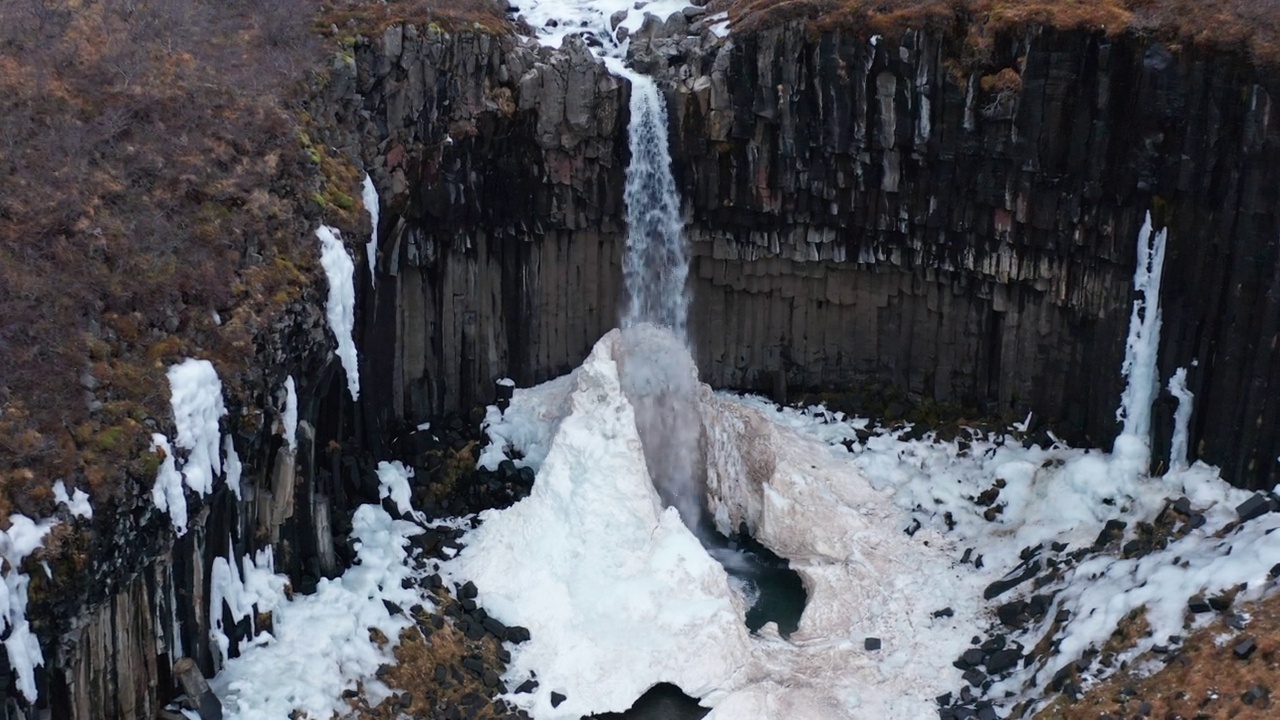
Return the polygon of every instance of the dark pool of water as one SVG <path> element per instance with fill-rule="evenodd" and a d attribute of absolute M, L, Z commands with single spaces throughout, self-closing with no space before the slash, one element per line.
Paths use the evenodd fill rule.
<path fill-rule="evenodd" d="M 785 638 L 797 629 L 808 597 L 798 574 L 789 567 L 789 563 L 752 538 L 745 530 L 728 537 L 717 533 L 704 533 L 702 539 L 709 552 L 724 566 L 729 575 L 747 586 L 756 600 L 745 616 L 746 625 L 753 633 L 769 622 L 776 622 L 780 634 Z"/>

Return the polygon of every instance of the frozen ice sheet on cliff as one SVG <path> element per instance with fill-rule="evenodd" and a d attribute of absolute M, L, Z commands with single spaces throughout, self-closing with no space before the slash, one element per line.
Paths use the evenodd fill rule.
<path fill-rule="evenodd" d="M 284 598 L 285 578 L 274 573 L 274 555 L 270 548 L 265 548 L 252 556 L 245 554 L 241 560 L 242 571 L 234 561 L 224 557 L 215 557 L 210 574 L 210 616 L 211 620 L 210 637 L 219 653 L 220 667 L 226 666 L 231 642 L 224 629 L 224 606 L 230 612 L 234 622 L 238 623 L 249 617 L 252 627 L 256 627 L 255 613 L 272 612 Z M 228 547 L 235 547 L 229 541 Z"/>
<path fill-rule="evenodd" d="M 177 430 L 176 445 L 189 453 L 181 468 L 188 487 L 202 495 L 212 491 L 214 481 L 221 471 L 221 457 L 219 451 L 221 437 L 219 422 L 226 412 L 222 397 L 222 387 L 216 371 L 210 361 L 189 358 L 168 368 L 167 375 L 171 391 L 171 405 Z"/>
<path fill-rule="evenodd" d="M 370 218 L 372 229 L 370 239 L 366 245 L 366 253 L 370 276 L 371 285 L 376 286 L 376 265 L 378 246 L 379 202 L 377 191 L 370 176 L 366 172 L 362 187 L 362 201 Z"/>
<path fill-rule="evenodd" d="M 343 245 L 339 231 L 323 224 L 315 231 L 321 245 L 321 264 L 325 272 L 329 287 L 326 303 L 326 315 L 337 344 L 336 352 L 346 375 L 348 388 L 353 400 L 359 400 L 360 388 L 357 350 L 353 340 L 355 300 L 354 277 L 354 264 Z"/>
<path fill-rule="evenodd" d="M 151 452 L 160 452 L 163 456 L 152 491 L 152 500 L 158 509 L 169 514 L 178 535 L 186 533 L 187 511 L 183 485 L 202 495 L 210 493 L 217 477 L 222 471 L 220 420 L 226 413 L 220 381 L 212 364 L 206 360 L 189 358 L 170 367 L 167 373 L 171 394 L 170 400 L 177 434 L 175 445 L 187 453 L 181 463 L 167 436 L 158 433 L 152 435 Z"/>
<path fill-rule="evenodd" d="M 25 615 L 28 601 L 29 576 L 19 570 L 23 560 L 42 545 L 45 537 L 55 524 L 54 520 L 45 520 L 38 523 L 23 515 L 10 515 L 8 530 L 0 530 L 0 556 L 5 562 L 3 581 L 0 585 L 0 622 L 7 633 L 4 642 L 10 665 L 17 675 L 19 689 L 28 701 L 33 702 L 37 699 L 35 668 L 43 665 L 44 660 L 38 639 L 32 631 Z"/>
<path fill-rule="evenodd" d="M 297 452 L 298 402 L 295 383 L 293 378 L 290 374 L 285 381 L 285 404 L 282 415 L 283 432 L 285 441 L 291 451 Z"/>

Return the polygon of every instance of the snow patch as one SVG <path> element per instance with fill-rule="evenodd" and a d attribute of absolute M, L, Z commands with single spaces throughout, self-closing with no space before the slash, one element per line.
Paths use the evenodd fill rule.
<path fill-rule="evenodd" d="M 72 516 L 88 519 L 92 518 L 93 513 L 88 494 L 84 491 L 77 488 L 69 495 L 62 480 L 57 480 L 53 488 L 55 502 L 65 506 Z"/>
<path fill-rule="evenodd" d="M 397 509 L 403 515 L 412 513 L 409 478 L 413 477 L 414 472 L 413 468 L 407 467 L 398 461 L 389 462 L 383 461 L 377 465 L 377 474 L 379 481 L 379 498 L 391 498 Z"/>
<path fill-rule="evenodd" d="M 219 420 L 226 412 L 222 397 L 222 387 L 215 369 L 209 361 L 189 358 L 170 367 L 167 374 L 171 390 L 171 403 L 177 434 L 176 445 L 189 453 L 181 468 L 186 485 L 202 496 L 212 491 L 214 481 L 221 471 Z"/>
<path fill-rule="evenodd" d="M 617 28 L 625 27 L 630 35 L 634 35 L 641 27 L 647 14 L 665 22 L 672 14 L 680 12 L 689 4 L 686 0 L 527 0 L 520 4 L 519 16 L 535 29 L 537 39 L 545 46 L 560 47 L 567 36 L 589 32 L 605 44 L 603 51 L 611 55 L 624 56 L 629 42 L 617 42 L 617 32 L 611 25 L 611 19 L 618 13 L 623 14 Z"/>
<path fill-rule="evenodd" d="M 261 632 L 241 647 L 241 656 L 230 659 L 210 684 L 222 702 L 226 720 L 293 717 L 295 710 L 311 718 L 345 717 L 351 710 L 341 698 L 344 691 L 355 690 L 362 681 L 366 690 L 377 683 L 374 677 L 380 665 L 394 662 L 393 652 L 402 631 L 414 623 L 405 613 L 391 615 L 384 600 L 404 608 L 426 602 L 410 580 L 414 575 L 408 555 L 409 538 L 423 531 L 411 522 L 394 520 L 379 506 L 363 505 L 353 514 L 351 535 L 357 552 L 357 562 L 338 579 L 321 579 L 314 594 L 283 598 L 283 578 L 265 578 L 261 559 L 240 577 L 244 592 L 233 582 L 230 562 L 222 572 L 223 602 L 274 607 L 271 632 Z M 372 627 L 391 641 L 381 648 L 369 638 Z"/>
<path fill-rule="evenodd" d="M 339 231 L 323 224 L 315 232 L 321 244 L 321 263 L 329 284 L 326 312 L 329 325 L 336 339 L 338 356 L 345 372 L 349 391 L 354 402 L 359 399 L 359 376 L 357 351 L 353 339 L 355 301 L 354 278 L 354 265 L 341 240 Z"/>

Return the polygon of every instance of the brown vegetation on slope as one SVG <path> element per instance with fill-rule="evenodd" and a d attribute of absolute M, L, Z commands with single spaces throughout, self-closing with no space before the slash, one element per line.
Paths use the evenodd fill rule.
<path fill-rule="evenodd" d="M 169 420 L 165 366 L 189 355 L 212 359 L 229 385 L 253 355 L 253 337 L 266 318 L 297 297 L 313 269 L 304 215 L 318 216 L 314 203 L 301 189 L 313 186 L 324 154 L 308 148 L 296 111 L 286 100 L 321 56 L 311 30 L 312 7 L 303 0 L 26 0 L 0 3 L 0 524 L 12 510 L 40 517 L 54 510 L 49 486 L 58 478 L 90 491 L 96 505 L 133 489 L 120 486 L 127 460 L 140 478 L 152 472 L 155 460 L 145 453 L 152 427 Z"/>
<path fill-rule="evenodd" d="M 1280 598 L 1279 594 L 1235 611 L 1244 613 L 1252 619 L 1240 632 L 1230 628 L 1223 617 L 1192 633 L 1182 645 L 1164 654 L 1146 657 L 1092 688 L 1079 701 L 1071 702 L 1061 698 L 1036 716 L 1042 720 L 1094 720 L 1098 718 L 1235 718 L 1246 720 L 1276 717 L 1275 694 L 1280 692 Z M 1246 641 L 1252 641 L 1256 648 L 1247 654 L 1235 652 Z M 1164 665 L 1154 672 L 1144 673 L 1136 669 Z"/>
<path fill-rule="evenodd" d="M 1280 65 L 1280 3 L 1270 0 L 1024 0 L 713 0 L 712 7 L 729 11 L 737 32 L 750 32 L 794 20 L 806 20 L 814 31 L 841 29 L 896 38 L 909 29 L 950 30 L 966 34 L 968 43 L 980 45 L 996 32 L 1033 24 L 1063 29 L 1091 29 L 1113 34 L 1132 31 L 1154 35 L 1171 43 L 1236 50 L 1248 50 L 1257 61 Z"/>
<path fill-rule="evenodd" d="M 474 31 L 488 33 L 505 33 L 513 30 L 506 18 L 505 8 L 496 0 L 387 0 L 383 2 L 370 2 L 366 0 L 325 0 L 320 18 L 322 29 L 331 25 L 338 28 L 340 33 L 347 37 L 356 32 L 367 35 L 375 35 L 396 23 L 409 23 L 422 27 L 434 26 L 445 31 Z"/>

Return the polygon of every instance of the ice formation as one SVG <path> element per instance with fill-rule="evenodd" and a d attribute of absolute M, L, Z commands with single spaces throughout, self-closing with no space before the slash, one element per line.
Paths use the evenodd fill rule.
<path fill-rule="evenodd" d="M 336 229 L 323 225 L 315 231 L 321 245 L 321 263 L 326 275 L 329 287 L 326 310 L 329 326 L 335 337 L 337 348 L 336 352 L 346 375 L 348 388 L 353 401 L 359 399 L 360 386 L 357 352 L 353 338 L 355 303 L 354 276 L 354 265 L 340 239 L 340 234 Z"/>

